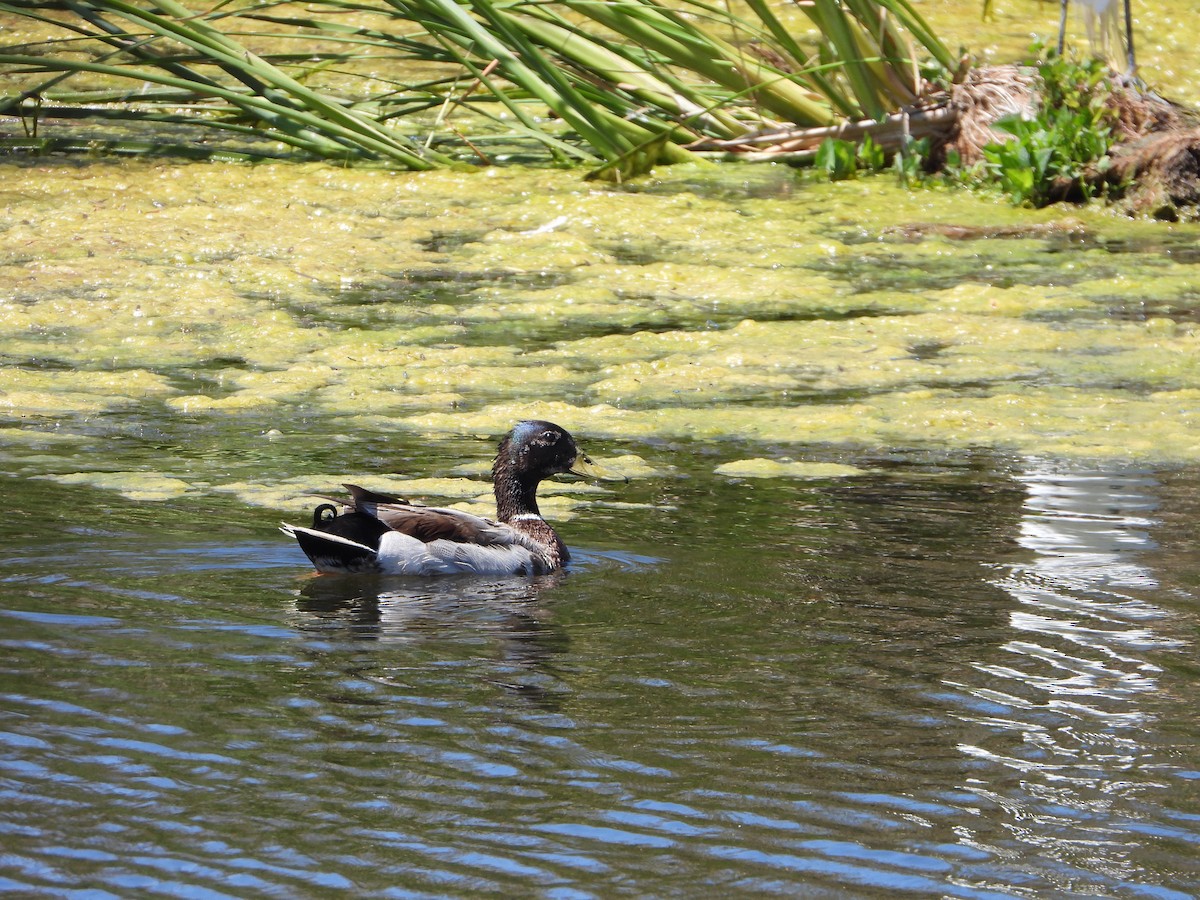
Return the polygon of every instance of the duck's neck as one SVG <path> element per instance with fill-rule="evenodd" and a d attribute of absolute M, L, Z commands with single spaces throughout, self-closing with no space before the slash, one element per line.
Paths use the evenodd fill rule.
<path fill-rule="evenodd" d="M 536 498 L 539 479 L 528 475 L 519 475 L 511 470 L 505 470 L 498 462 L 493 474 L 498 520 L 510 526 L 530 539 L 540 548 L 533 563 L 535 573 L 551 571 L 566 563 L 570 557 L 568 550 L 551 525 L 544 521 L 541 517 Z"/>
<path fill-rule="evenodd" d="M 497 514 L 499 522 L 509 522 L 518 516 L 529 515 L 541 516 L 536 499 L 538 480 L 523 479 L 511 473 L 501 473 L 494 479 L 494 491 L 497 508 Z"/>

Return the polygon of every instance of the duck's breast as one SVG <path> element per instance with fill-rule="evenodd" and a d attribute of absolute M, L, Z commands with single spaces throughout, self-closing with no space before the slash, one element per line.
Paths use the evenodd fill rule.
<path fill-rule="evenodd" d="M 520 535 L 520 543 L 525 546 L 538 548 L 537 556 L 542 562 L 546 571 L 556 569 L 569 561 L 570 557 L 569 550 L 551 525 L 536 513 L 525 513 L 513 517 L 506 524 L 515 532 Z"/>

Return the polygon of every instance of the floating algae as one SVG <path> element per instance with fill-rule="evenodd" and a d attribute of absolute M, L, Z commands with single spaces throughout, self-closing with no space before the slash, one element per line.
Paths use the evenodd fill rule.
<path fill-rule="evenodd" d="M 82 436 L 66 432 L 48 431 L 32 428 L 0 427 L 0 446 L 41 447 L 52 447 L 56 445 L 64 445 L 76 444 L 83 440 Z"/>
<path fill-rule="evenodd" d="M 78 370 L 36 370 L 7 367 L 0 371 L 0 414 L 20 419 L 34 417 L 51 419 L 68 414 L 90 414 L 118 408 L 135 406 L 147 398 L 167 394 L 171 389 L 166 377 L 136 368 L 119 372 Z"/>
<path fill-rule="evenodd" d="M 157 473 L 138 471 L 118 471 L 114 472 L 79 472 L 53 475 L 35 476 L 67 485 L 84 485 L 114 491 L 132 500 L 145 501 L 158 501 L 175 499 L 194 492 L 193 485 L 184 480 Z"/>
<path fill-rule="evenodd" d="M 814 479 L 846 477 L 863 474 L 864 470 L 854 466 L 835 463 L 816 462 L 781 459 L 752 458 L 733 461 L 719 465 L 715 470 L 716 474 L 732 478 L 789 478 Z"/>
<path fill-rule="evenodd" d="M 606 442 L 696 441 L 711 445 L 769 444 L 770 451 L 738 449 L 743 458 L 803 458 L 793 447 L 821 445 L 868 453 L 910 449 L 969 450 L 1182 462 L 1200 459 L 1200 293 L 1196 272 L 1197 227 L 1120 221 L 1085 210 L 1028 212 L 966 194 L 899 190 L 886 180 L 808 185 L 781 167 L 669 168 L 627 189 L 582 184 L 572 173 L 512 169 L 478 173 L 400 173 L 307 166 L 234 167 L 104 162 L 5 168 L 9 199 L 0 231 L 0 271 L 10 289 L 0 300 L 0 409 L 6 426 L 76 436 L 117 472 L 142 471 L 155 451 L 187 459 L 186 486 L 166 482 L 143 495 L 229 493 L 251 504 L 293 507 L 352 478 L 390 489 L 361 473 L 389 469 L 388 445 L 451 447 L 446 465 L 431 460 L 410 475 L 452 475 L 465 446 L 475 456 L 522 418 L 544 417 L 573 430 L 590 453 Z M 486 468 L 460 486 L 434 485 L 421 499 L 490 505 Z M 78 478 L 78 462 L 28 457 L 23 471 Z M 101 442 L 97 435 L 141 432 L 166 434 L 170 452 L 141 441 Z M 609 502 L 603 493 L 559 492 L 560 505 Z M 334 476 L 347 449 L 360 447 L 361 472 Z M 127 492 L 133 483 L 95 478 L 87 483 Z M 251 448 L 234 464 L 220 450 L 228 444 Z M 277 432 L 267 452 L 257 435 Z M 199 433 L 207 450 L 189 449 Z"/>

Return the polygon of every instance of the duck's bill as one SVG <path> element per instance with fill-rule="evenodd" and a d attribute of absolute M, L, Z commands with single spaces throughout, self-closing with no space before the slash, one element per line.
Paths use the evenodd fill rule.
<path fill-rule="evenodd" d="M 594 480 L 628 482 L 628 477 L 593 462 L 586 454 L 579 453 L 569 471 L 572 474 Z"/>

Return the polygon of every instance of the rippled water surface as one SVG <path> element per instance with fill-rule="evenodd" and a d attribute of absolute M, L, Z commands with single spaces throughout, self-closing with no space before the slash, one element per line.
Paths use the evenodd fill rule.
<path fill-rule="evenodd" d="M 432 579 L 417 581 L 314 577 L 264 514 L 175 505 L 148 520 L 142 505 L 91 489 L 7 478 L 0 589 L 0 889 L 30 896 L 697 896 L 707 894 L 1186 897 L 1200 890 L 1200 778 L 1195 531 L 1200 472 L 1075 468 L 1000 456 L 877 460 L 872 475 L 834 482 L 714 481 L 695 446 L 658 449 L 677 474 L 634 483 L 623 498 L 659 508 L 595 510 L 562 526 L 578 556 L 568 572 L 544 580 Z M 95 527 L 70 526 L 80 509 L 101 514 Z"/>

